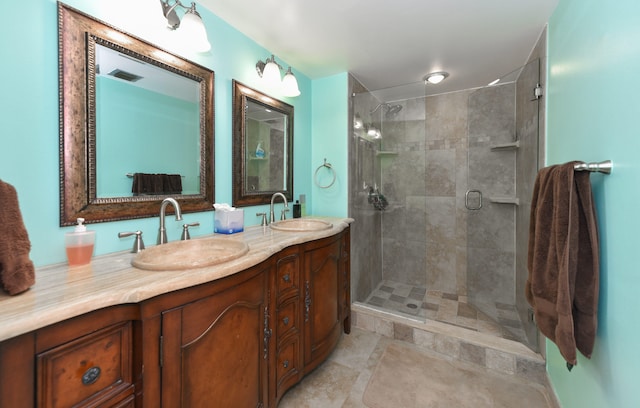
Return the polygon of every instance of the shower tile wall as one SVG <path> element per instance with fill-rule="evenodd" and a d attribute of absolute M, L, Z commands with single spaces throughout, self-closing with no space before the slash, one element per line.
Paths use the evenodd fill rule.
<path fill-rule="evenodd" d="M 505 85 L 483 88 L 472 93 L 469 98 L 469 184 L 469 189 L 481 190 L 483 195 L 483 205 L 480 210 L 467 212 L 468 261 L 467 282 L 470 301 L 490 316 L 496 317 L 495 302 L 515 305 L 515 204 L 494 203 L 492 199 L 503 197 L 515 198 L 516 187 L 515 180 L 516 157 L 515 150 L 492 150 L 491 147 L 515 141 L 515 85 L 511 83 Z"/>
<path fill-rule="evenodd" d="M 384 113 L 380 108 L 376 115 L 369 114 L 380 103 L 368 93 L 357 94 L 351 99 L 365 121 L 381 127 L 383 137 L 380 142 L 367 141 L 354 134 L 350 149 L 351 171 L 351 215 L 355 220 L 352 233 L 353 248 L 357 248 L 352 266 L 354 299 L 363 302 L 382 280 L 402 283 L 444 293 L 456 294 L 463 301 L 469 300 L 490 316 L 497 318 L 496 302 L 515 305 L 515 205 L 491 203 L 490 197 L 516 197 L 515 178 L 516 156 L 514 151 L 492 151 L 490 146 L 513 141 L 515 136 L 515 83 L 474 90 L 468 90 L 394 102 L 403 108 L 397 113 Z M 367 202 L 363 184 L 378 183 L 390 206 L 383 212 L 375 211 Z M 481 189 L 485 197 L 481 211 L 469 211 L 464 207 L 466 189 Z M 376 151 L 393 153 L 376 155 Z"/>
<path fill-rule="evenodd" d="M 398 154 L 381 157 L 382 189 L 390 203 L 389 209 L 383 214 L 383 279 L 401 282 L 434 290 L 466 296 L 466 225 L 464 213 L 460 207 L 463 203 L 458 197 L 463 197 L 466 189 L 467 139 L 467 102 L 469 91 L 458 92 L 396 102 L 402 105 L 403 109 L 395 115 L 386 115 L 382 123 L 383 150 L 392 151 Z"/>
<path fill-rule="evenodd" d="M 380 156 L 381 170 L 381 190 L 389 202 L 389 206 L 382 216 L 383 242 L 383 260 L 382 271 L 383 279 L 405 283 L 416 286 L 425 286 L 428 255 L 426 236 L 427 211 L 426 204 L 426 179 L 424 175 L 426 171 L 425 128 L 424 124 L 425 116 L 424 99 L 413 99 L 400 102 L 402 109 L 398 113 L 384 115 L 382 125 L 382 150 L 396 153 Z"/>

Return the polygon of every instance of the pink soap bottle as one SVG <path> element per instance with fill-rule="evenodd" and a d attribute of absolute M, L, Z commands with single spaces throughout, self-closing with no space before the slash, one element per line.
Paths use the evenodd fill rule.
<path fill-rule="evenodd" d="M 84 218 L 78 218 L 77 221 L 78 225 L 75 227 L 73 232 L 69 232 L 65 234 L 65 244 L 67 257 L 69 266 L 77 266 L 86 265 L 90 263 L 93 252 L 95 239 L 95 231 L 91 231 L 87 230 L 85 224 L 83 226 Z"/>

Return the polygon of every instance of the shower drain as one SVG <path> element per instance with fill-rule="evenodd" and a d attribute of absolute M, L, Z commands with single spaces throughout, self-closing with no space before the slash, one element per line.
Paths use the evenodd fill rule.
<path fill-rule="evenodd" d="M 408 308 L 413 309 L 417 309 L 418 306 L 414 304 L 413 304 L 410 303 L 406 305 Z"/>

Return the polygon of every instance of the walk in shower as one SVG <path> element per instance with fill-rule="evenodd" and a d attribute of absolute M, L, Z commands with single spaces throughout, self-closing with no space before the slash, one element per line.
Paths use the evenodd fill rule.
<path fill-rule="evenodd" d="M 537 336 L 524 296 L 529 212 L 532 187 L 538 167 L 540 131 L 539 103 L 540 59 L 534 59 L 497 85 L 442 94 L 428 95 L 425 87 L 418 96 L 412 86 L 413 95 L 401 98 L 401 88 L 376 91 L 367 90 L 354 78 L 350 79 L 351 96 L 350 115 L 352 120 L 349 145 L 350 217 L 355 219 L 352 229 L 352 298 L 355 302 L 411 319 L 431 319 L 522 342 L 537 350 Z"/>

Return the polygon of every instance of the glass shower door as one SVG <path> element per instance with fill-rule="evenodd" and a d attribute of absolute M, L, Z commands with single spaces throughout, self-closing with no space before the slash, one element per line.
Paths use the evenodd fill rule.
<path fill-rule="evenodd" d="M 467 223 L 467 299 L 478 311 L 486 325 L 478 329 L 522 342 L 535 350 L 537 346 L 536 325 L 529 319 L 528 306 L 524 297 L 524 285 L 527 275 L 526 265 L 530 192 L 537 170 L 538 148 L 538 105 L 536 89 L 539 79 L 539 61 L 535 60 L 520 70 L 516 81 L 500 85 L 482 88 L 470 94 L 468 102 L 468 189 L 465 199 Z"/>

